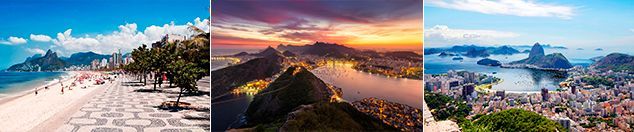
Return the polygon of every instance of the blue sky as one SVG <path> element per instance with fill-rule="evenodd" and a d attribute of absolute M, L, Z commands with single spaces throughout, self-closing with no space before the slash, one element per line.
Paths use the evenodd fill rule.
<path fill-rule="evenodd" d="M 187 34 L 186 29 L 188 23 L 195 26 L 208 29 L 205 23 L 209 17 L 209 0 L 175 0 L 171 1 L 161 0 L 82 0 L 63 0 L 59 1 L 51 0 L 1 0 L 0 6 L 0 40 L 0 69 L 6 68 L 13 64 L 21 62 L 27 57 L 51 49 L 62 56 L 67 56 L 73 53 L 91 51 L 99 53 L 109 54 L 119 48 L 126 52 L 142 43 L 154 42 L 164 34 Z"/>
<path fill-rule="evenodd" d="M 574 48 L 634 48 L 634 1 L 616 1 L 594 0 L 585 1 L 573 0 L 546 1 L 542 0 L 528 0 L 510 1 L 506 0 L 494 1 L 484 1 L 474 2 L 463 0 L 426 0 L 424 8 L 425 25 L 425 47 L 442 47 L 452 45 L 472 44 L 489 45 L 529 45 L 537 42 Z"/>

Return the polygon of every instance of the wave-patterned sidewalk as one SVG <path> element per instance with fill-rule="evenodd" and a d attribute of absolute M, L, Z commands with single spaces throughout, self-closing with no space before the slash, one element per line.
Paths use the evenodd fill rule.
<path fill-rule="evenodd" d="M 69 120 L 64 121 L 64 125 L 58 128 L 57 131 L 77 131 L 81 132 L 88 131 L 208 131 L 210 128 L 209 122 L 210 116 L 208 109 L 210 105 L 210 98 L 208 95 L 192 96 L 185 96 L 181 97 L 181 102 L 186 102 L 190 103 L 194 106 L 204 107 L 206 110 L 183 110 L 176 112 L 171 112 L 168 110 L 161 110 L 156 107 L 165 101 L 175 101 L 178 96 L 179 88 L 166 88 L 169 84 L 164 84 L 162 88 L 163 92 L 138 92 L 134 90 L 143 89 L 152 89 L 153 85 L 149 84 L 145 86 L 135 86 L 141 83 L 130 83 L 135 81 L 128 78 L 123 78 L 113 83 L 121 83 L 108 88 L 104 92 L 97 95 L 86 104 L 82 106 L 80 110 L 73 114 Z M 198 87 L 200 91 L 208 92 L 210 90 L 209 85 L 209 76 L 198 81 Z"/>

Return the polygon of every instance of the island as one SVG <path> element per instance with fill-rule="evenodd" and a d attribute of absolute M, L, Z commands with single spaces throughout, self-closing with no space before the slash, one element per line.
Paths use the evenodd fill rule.
<path fill-rule="evenodd" d="M 462 55 L 468 57 L 474 58 L 479 57 L 487 57 L 491 55 L 510 55 L 514 54 L 521 53 L 521 52 L 510 46 L 490 47 L 471 45 L 464 45 L 462 46 L 453 46 L 449 48 L 425 48 L 424 50 L 424 54 L 427 55 L 436 54 L 440 53 L 439 57 L 440 56 L 453 56 Z"/>
<path fill-rule="evenodd" d="M 554 53 L 546 55 L 545 55 L 543 47 L 538 43 L 535 43 L 531 49 L 530 53 L 528 58 L 508 63 L 509 64 L 503 64 L 502 67 L 507 68 L 529 68 L 543 70 L 566 70 L 573 67 L 564 55 L 560 53 Z"/>
<path fill-rule="evenodd" d="M 487 58 L 483 59 L 482 59 L 478 61 L 477 62 L 478 65 L 495 66 L 499 66 L 502 64 L 499 61 Z"/>

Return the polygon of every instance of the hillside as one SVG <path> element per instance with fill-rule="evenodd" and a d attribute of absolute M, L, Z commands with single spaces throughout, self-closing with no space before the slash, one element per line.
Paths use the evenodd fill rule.
<path fill-rule="evenodd" d="M 278 73 L 283 69 L 281 64 L 284 59 L 284 57 L 279 54 L 272 54 L 266 57 L 262 58 L 256 58 L 248 61 L 244 63 L 232 66 L 217 70 L 211 72 L 212 81 L 211 82 L 211 97 L 215 97 L 227 93 L 236 87 L 244 84 L 250 81 L 258 79 L 264 79 Z"/>
<path fill-rule="evenodd" d="M 634 71 L 634 56 L 629 55 L 621 53 L 612 53 L 608 55 L 607 56 L 600 59 L 592 65 L 594 67 L 600 70 L 604 70 L 623 71 L 625 70 Z"/>
<path fill-rule="evenodd" d="M 549 119 L 534 112 L 514 108 L 514 109 L 505 110 L 503 111 L 482 116 L 478 118 L 473 122 L 465 127 L 463 127 L 463 131 L 478 131 L 476 130 L 485 131 L 561 131 L 563 132 L 568 131 L 556 122 Z"/>
<path fill-rule="evenodd" d="M 326 84 L 306 69 L 302 67 L 290 67 L 265 89 L 255 96 L 254 100 L 250 104 L 246 112 L 249 123 L 253 123 L 255 124 L 272 122 L 285 116 L 295 108 L 301 105 L 305 105 L 329 100 L 332 93 L 330 94 Z"/>
<path fill-rule="evenodd" d="M 80 53 L 75 53 L 70 56 L 69 58 L 64 60 L 65 61 L 66 61 L 68 65 L 90 65 L 92 61 L 96 59 L 100 60 L 103 59 L 107 59 L 111 57 L 111 55 L 103 55 L 92 52 L 78 52 Z"/>
<path fill-rule="evenodd" d="M 340 102 L 338 103 L 320 103 L 302 106 L 289 114 L 287 121 L 282 126 L 279 130 L 288 131 L 396 131 L 398 130 L 383 123 L 379 120 L 356 110 L 353 106 L 347 103 Z"/>
<path fill-rule="evenodd" d="M 329 102 L 333 94 L 325 83 L 305 68 L 301 67 L 290 67 L 265 89 L 256 95 L 250 104 L 245 114 L 246 114 L 248 123 L 246 127 L 253 127 L 257 131 L 311 131 L 315 130 L 322 131 L 397 131 L 396 129 L 383 123 L 379 120 L 359 111 L 349 103 L 343 102 Z"/>

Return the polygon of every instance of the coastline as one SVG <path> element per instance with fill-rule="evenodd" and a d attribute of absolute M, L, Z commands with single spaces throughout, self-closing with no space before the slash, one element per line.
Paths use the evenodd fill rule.
<path fill-rule="evenodd" d="M 66 111 L 70 111 L 73 105 L 80 103 L 82 98 L 86 98 L 103 85 L 93 85 L 90 81 L 86 80 L 83 84 L 79 84 L 73 87 L 73 91 L 66 88 L 64 90 L 64 94 L 60 93 L 61 85 L 56 85 L 60 83 L 47 84 L 36 87 L 39 90 L 36 96 L 32 90 L 25 91 L 13 97 L 4 99 L 0 106 L 0 117 L 6 121 L 4 122 L 0 122 L 3 130 L 28 131 L 34 128 L 52 118 L 58 113 L 62 113 Z M 68 86 L 75 81 L 74 78 L 81 73 L 79 72 L 70 72 L 68 77 L 63 79 L 62 83 Z M 95 76 L 97 72 L 84 72 Z M 44 89 L 42 88 L 48 85 L 50 89 Z M 88 88 L 80 88 L 85 86 Z"/>
<path fill-rule="evenodd" d="M 0 97 L 0 105 L 2 105 L 6 103 L 21 97 L 25 96 L 29 94 L 34 94 L 34 89 L 40 90 L 47 86 L 53 86 L 60 83 L 58 82 L 60 81 L 55 82 L 45 81 L 45 83 L 44 84 L 28 86 L 30 88 L 23 88 L 26 90 L 19 90 L 6 93 L 1 93 L 6 95 L 7 96 Z M 63 82 L 65 82 L 72 78 L 72 76 L 76 75 L 77 73 L 78 72 L 70 71 L 66 71 L 62 74 L 60 75 L 55 78 L 60 78 L 60 77 L 64 79 Z M 55 80 L 50 80 L 53 81 L 57 81 Z"/>

